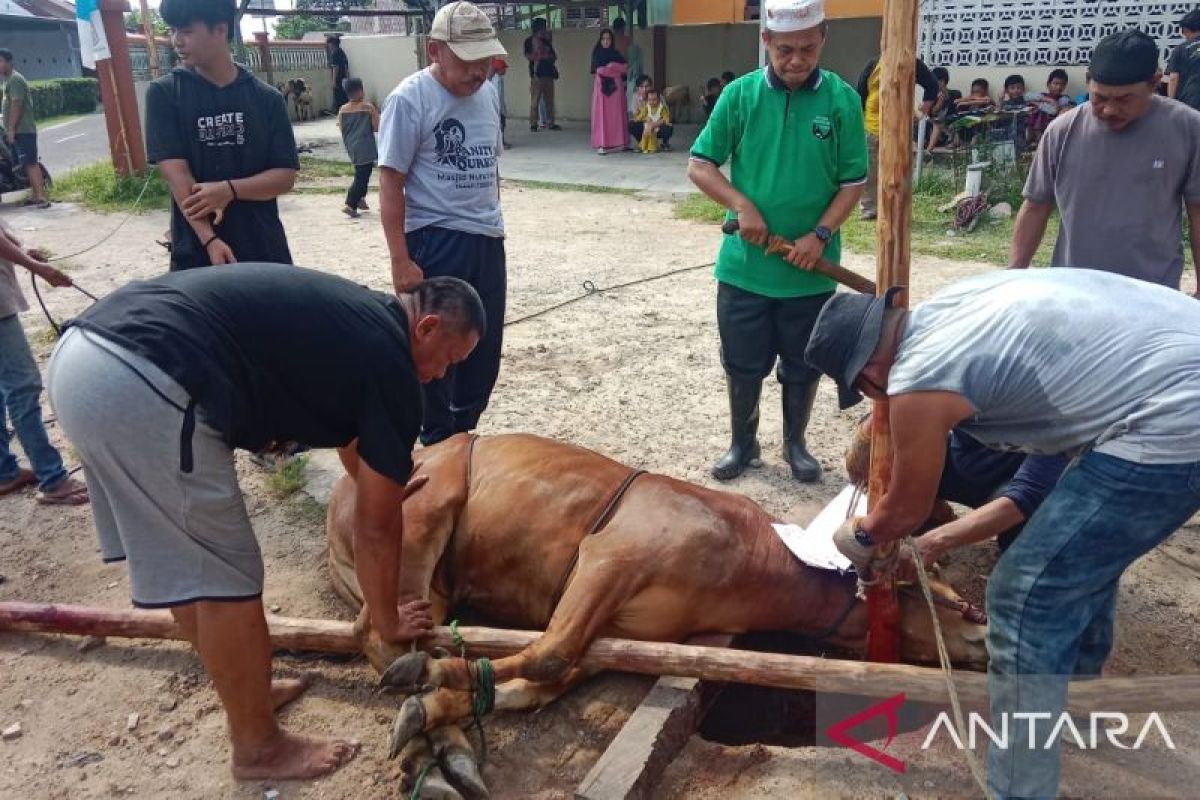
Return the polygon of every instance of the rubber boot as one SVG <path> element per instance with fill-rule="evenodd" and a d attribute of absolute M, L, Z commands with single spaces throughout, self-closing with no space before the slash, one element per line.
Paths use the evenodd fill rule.
<path fill-rule="evenodd" d="M 818 388 L 818 380 L 805 384 L 782 384 L 784 457 L 790 467 L 793 477 L 800 482 L 811 483 L 819 481 L 821 474 L 821 468 L 818 462 L 807 450 L 805 436 Z"/>
<path fill-rule="evenodd" d="M 756 437 L 759 421 L 759 403 L 762 381 L 738 379 L 726 375 L 732 432 L 730 449 L 712 466 L 711 474 L 719 480 L 731 480 L 741 475 L 748 466 L 760 464 L 761 451 Z"/>

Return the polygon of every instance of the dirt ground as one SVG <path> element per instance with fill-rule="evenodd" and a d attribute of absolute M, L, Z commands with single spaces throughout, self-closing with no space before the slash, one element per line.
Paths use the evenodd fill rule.
<path fill-rule="evenodd" d="M 353 734 L 365 743 L 361 756 L 329 779 L 304 783 L 235 782 L 229 777 L 223 719 L 214 694 L 191 651 L 177 644 L 116 640 L 82 653 L 77 638 L 0 635 L 0 729 L 20 721 L 23 735 L 0 743 L 0 797 L 53 798 L 149 797 L 256 798 L 274 787 L 286 798 L 397 797 L 398 768 L 386 759 L 386 734 L 398 701 L 374 691 L 375 677 L 364 663 L 280 656 L 278 673 L 312 672 L 318 679 L 313 691 L 282 714 L 287 726 L 308 732 Z M 715 285 L 710 270 L 698 269 L 664 280 L 601 294 L 507 329 L 504 369 L 481 433 L 527 431 L 571 441 L 642 467 L 711 486 L 707 467 L 727 443 L 727 426 L 714 311 Z M 719 235 L 708 226 L 672 219 L 669 203 L 657 199 L 505 187 L 511 320 L 579 294 L 584 280 L 602 287 L 712 261 Z M 665 775 L 658 795 L 673 800 L 687 798 L 954 796 L 969 784 L 961 756 L 941 752 L 920 753 L 906 776 L 895 776 L 846 750 L 753 744 L 729 748 L 695 737 Z M 491 756 L 484 772 L 496 798 L 568 798 L 649 687 L 648 678 L 605 675 L 536 715 L 495 716 L 486 726 Z M 42 508 L 27 494 L 0 501 L 0 599 L 129 607 L 125 569 L 99 562 L 89 510 Z M 1196 520 L 1130 571 L 1122 587 L 1113 675 L 1195 673 L 1200 647 L 1196 626 L 1200 602 L 1200 524 Z M 263 473 L 243 460 L 242 482 L 268 566 L 264 602 L 283 615 L 350 619 L 325 579 L 323 510 L 302 492 L 280 501 L 267 492 Z M 840 461 L 858 412 L 837 412 L 832 383 L 823 382 L 809 439 L 827 472 L 823 483 L 808 488 L 792 482 L 781 459 L 778 387 L 771 381 L 764 394 L 761 430 L 765 464 L 731 485 L 777 515 L 830 500 L 842 485 Z M 374 212 L 352 222 L 338 214 L 338 195 L 286 196 L 280 205 L 296 260 L 384 290 L 388 285 L 386 247 Z M 1180 715 L 1168 715 L 1179 751 L 1139 760 L 1081 756 L 1067 761 L 1063 791 L 1080 796 L 1194 796 L 1200 726 Z M 167 226 L 164 212 L 134 217 L 109 241 L 69 264 L 72 277 L 97 296 L 166 268 L 165 254 L 153 241 Z M 0 213 L 27 240 L 65 254 L 84 248 L 115 226 L 121 217 L 94 215 L 65 204 L 35 214 L 5 206 Z M 979 597 L 995 551 L 981 545 L 953 557 L 946 573 L 967 593 Z M 919 258 L 913 270 L 914 299 L 985 267 Z M 50 348 L 47 324 L 36 306 L 22 319 L 43 365 Z M 56 316 L 69 316 L 85 308 L 86 298 L 58 289 L 47 299 Z M 860 254 L 847 263 L 869 274 L 873 262 Z M 50 434 L 73 456 L 53 423 Z M 140 715 L 136 729 L 126 729 L 132 713 Z"/>

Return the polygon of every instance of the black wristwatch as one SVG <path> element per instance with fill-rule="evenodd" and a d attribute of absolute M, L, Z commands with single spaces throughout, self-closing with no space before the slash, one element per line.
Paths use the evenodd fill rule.
<path fill-rule="evenodd" d="M 824 226 L 816 226 L 812 232 L 823 243 L 828 243 L 832 236 L 832 231 L 828 228 Z"/>
<path fill-rule="evenodd" d="M 866 531 L 860 526 L 856 526 L 854 532 L 854 538 L 859 544 L 865 547 L 874 547 L 876 543 L 867 531 Z"/>

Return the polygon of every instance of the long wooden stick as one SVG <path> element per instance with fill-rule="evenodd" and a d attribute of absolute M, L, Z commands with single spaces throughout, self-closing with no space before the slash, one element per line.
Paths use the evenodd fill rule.
<path fill-rule="evenodd" d="M 890 697 L 903 692 L 908 700 L 941 703 L 948 701 L 944 679 L 939 669 L 897 664 L 882 664 L 722 648 L 605 638 L 593 642 L 579 664 L 584 668 L 654 675 L 666 675 L 785 688 L 847 693 L 871 697 Z M 79 606 L 5 602 L 0 603 L 0 631 L 52 633 L 135 638 L 183 639 L 168 612 L 106 609 Z M 1071 684 L 1070 709 L 1083 713 L 1090 709 L 1127 712 L 1200 709 L 1200 674 L 1146 678 L 1102 679 Z M 268 616 L 273 646 L 290 649 L 340 653 L 356 653 L 360 648 L 350 622 Z M 463 626 L 460 631 L 472 656 L 502 657 L 520 652 L 541 637 L 542 633 Z M 986 709 L 988 683 L 982 674 L 958 672 L 955 679 L 964 706 Z M 422 645 L 456 648 L 450 629 L 441 626 Z"/>
<path fill-rule="evenodd" d="M 854 290 L 868 294 L 876 294 L 876 284 L 869 279 L 839 265 L 833 263 L 822 257 L 818 259 L 812 270 Z M 794 243 L 782 237 L 772 236 L 765 249 L 768 254 L 786 254 Z M 737 220 L 728 220 L 722 226 L 722 232 L 728 235 L 733 235 L 741 229 Z"/>
<path fill-rule="evenodd" d="M 918 0 L 889 0 L 885 3 L 882 27 L 879 94 L 880 118 L 876 238 L 877 242 L 877 285 L 879 293 L 885 293 L 890 287 L 909 284 L 911 211 L 913 91 L 915 76 Z M 901 613 L 893 575 L 887 575 L 866 590 L 869 621 L 866 654 L 870 661 L 893 662 L 899 661 Z M 892 448 L 887 402 L 875 402 L 872 418 L 872 448 L 868 506 L 874 510 L 890 483 Z M 882 548 L 894 550 L 897 544 L 892 543 Z"/>

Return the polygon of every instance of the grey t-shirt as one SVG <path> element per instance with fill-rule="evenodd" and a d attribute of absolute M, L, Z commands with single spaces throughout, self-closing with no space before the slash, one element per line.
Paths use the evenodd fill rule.
<path fill-rule="evenodd" d="M 380 165 L 406 174 L 406 232 L 432 225 L 500 238 L 504 232 L 498 189 L 498 157 L 502 150 L 499 101 L 495 88 L 486 82 L 474 95 L 459 98 L 446 90 L 426 68 L 404 79 L 385 101 L 380 128 Z"/>
<path fill-rule="evenodd" d="M 24 311 L 29 308 L 17 281 L 15 265 L 9 261 L 0 259 L 0 320 Z M 4 223 L 0 220 L 0 236 L 8 231 Z"/>
<path fill-rule="evenodd" d="M 890 396 L 920 391 L 949 391 L 963 395 L 976 413 L 957 427 L 990 448 L 1040 454 L 1078 454 L 1093 444 L 1097 451 L 1138 463 L 1188 463 L 1200 460 L 1200 301 L 1164 287 L 1099 271 L 1066 268 L 992 272 L 950 285 L 912 311 L 888 383 Z"/>
<path fill-rule="evenodd" d="M 1156 96 L 1148 113 L 1122 131 L 1112 131 L 1096 118 L 1089 103 L 1060 115 L 1048 127 L 1040 144 L 1023 193 L 1027 200 L 1057 204 L 1062 220 L 1051 265 L 1106 270 L 1178 289 L 1184 264 L 1181 219 L 1183 202 L 1200 203 L 1200 113 L 1183 104 Z"/>
<path fill-rule="evenodd" d="M 1200 39 L 1178 45 L 1173 51 L 1168 63 L 1167 72 L 1178 74 L 1178 83 L 1176 99 L 1195 109 L 1200 109 Z"/>

